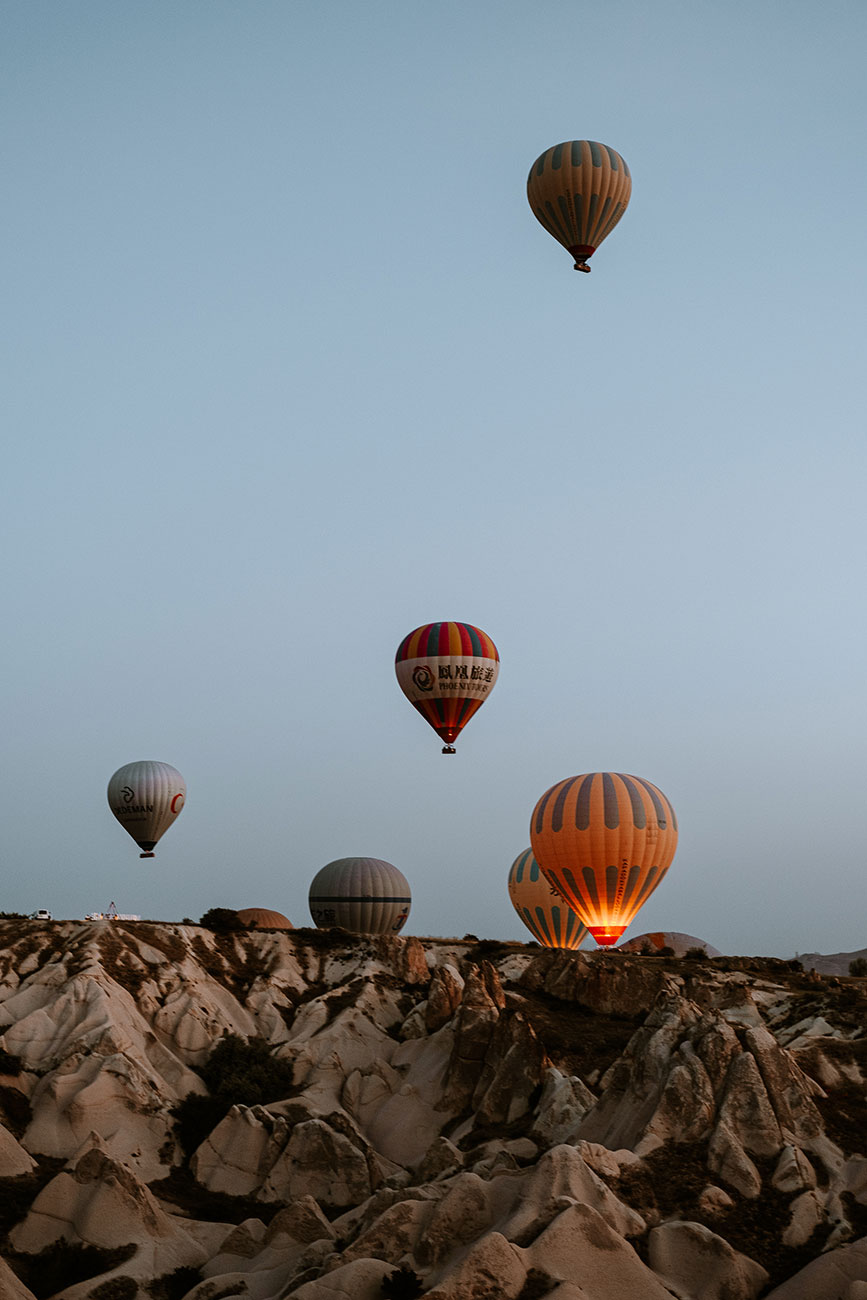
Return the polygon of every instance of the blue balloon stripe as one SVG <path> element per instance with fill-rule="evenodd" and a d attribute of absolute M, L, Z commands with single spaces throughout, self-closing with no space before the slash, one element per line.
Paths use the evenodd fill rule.
<path fill-rule="evenodd" d="M 571 790 L 575 782 L 578 778 L 571 778 L 562 783 L 552 811 L 552 817 L 551 828 L 553 832 L 559 832 L 563 826 L 563 817 L 566 801 Z"/>
<path fill-rule="evenodd" d="M 597 774 L 593 773 L 584 776 L 577 798 L 575 812 L 575 829 L 586 830 L 590 822 L 590 800 L 594 779 Z"/>
<path fill-rule="evenodd" d="M 667 812 L 666 807 L 660 795 L 650 783 L 640 778 L 635 778 L 641 785 L 653 803 L 656 813 L 658 824 L 661 829 L 667 828 Z"/>
<path fill-rule="evenodd" d="M 548 946 L 555 946 L 552 941 L 551 936 L 543 909 L 537 906 L 535 910 L 537 924 L 540 932 Z"/>
<path fill-rule="evenodd" d="M 607 829 L 615 829 L 619 827 L 620 821 L 620 814 L 616 788 L 611 774 L 606 772 L 602 774 L 604 813 L 604 819 Z"/>
<path fill-rule="evenodd" d="M 633 826 L 638 829 L 644 829 L 646 825 L 646 810 L 635 780 L 630 775 L 618 774 L 628 792 L 632 809 Z"/>

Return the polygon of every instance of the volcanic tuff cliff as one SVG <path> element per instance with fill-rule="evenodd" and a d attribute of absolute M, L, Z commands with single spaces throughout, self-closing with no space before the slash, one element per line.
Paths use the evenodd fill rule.
<path fill-rule="evenodd" d="M 0 921 L 0 1196 L 0 1299 L 22 1300 L 59 1294 L 71 1300 L 223 1300 L 351 1300 L 424 1294 L 434 1300 L 665 1300 L 737 1300 L 771 1294 L 777 1300 L 863 1300 L 867 1293 L 866 982 L 807 976 L 783 962 L 719 958 L 710 961 L 553 952 L 523 945 L 416 939 L 358 939 L 339 931 L 218 934 L 193 925 Z"/>

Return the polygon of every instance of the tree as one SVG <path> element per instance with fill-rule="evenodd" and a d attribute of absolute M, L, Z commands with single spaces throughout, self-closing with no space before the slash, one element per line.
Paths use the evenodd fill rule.
<path fill-rule="evenodd" d="M 219 907 L 210 909 L 201 916 L 199 924 L 203 927 L 218 933 L 223 933 L 243 930 L 243 926 L 234 910 Z"/>

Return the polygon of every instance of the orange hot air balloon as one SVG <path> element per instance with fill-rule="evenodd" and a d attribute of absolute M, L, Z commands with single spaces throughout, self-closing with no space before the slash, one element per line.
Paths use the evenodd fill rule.
<path fill-rule="evenodd" d="M 545 947 L 577 950 L 587 937 L 587 930 L 574 913 L 556 893 L 541 872 L 531 850 L 527 849 L 515 859 L 508 876 L 509 895 L 516 912 L 538 942 Z"/>
<path fill-rule="evenodd" d="M 678 840 L 677 821 L 670 803 L 657 787 L 642 778 L 616 773 L 598 772 L 568 778 L 551 787 L 538 802 L 532 816 L 530 830 L 533 853 L 547 879 L 589 929 L 597 943 L 606 947 L 615 943 L 664 876 L 674 856 Z"/>
<path fill-rule="evenodd" d="M 536 218 L 552 236 L 568 250 L 575 260 L 575 270 L 590 272 L 587 260 L 623 216 L 631 196 L 631 178 L 628 166 L 618 152 L 596 141 L 577 140 L 559 144 L 548 149 L 534 163 L 529 174 L 527 188 L 529 203 Z"/>
<path fill-rule="evenodd" d="M 445 743 L 442 753 L 455 754 L 453 742 L 466 724 L 486 700 L 496 682 L 499 669 L 499 656 L 493 641 L 481 630 L 471 625 L 457 622 L 440 622 L 421 626 L 404 638 L 396 652 L 395 669 L 399 685 L 408 699 Z"/>

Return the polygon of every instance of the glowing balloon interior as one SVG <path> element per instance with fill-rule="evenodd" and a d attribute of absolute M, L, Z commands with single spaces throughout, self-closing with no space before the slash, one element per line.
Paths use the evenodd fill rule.
<path fill-rule="evenodd" d="M 143 851 L 140 855 L 143 859 L 154 857 L 154 846 L 176 819 L 184 805 L 186 792 L 185 780 L 173 766 L 162 762 L 143 760 L 127 764 L 117 770 L 110 779 L 107 792 L 109 805 L 114 815 Z"/>
<path fill-rule="evenodd" d="M 551 787 L 538 802 L 531 818 L 531 848 L 545 876 L 588 928 L 598 944 L 613 945 L 665 875 L 674 856 L 678 839 L 677 823 L 671 804 L 658 788 L 642 778 L 616 773 L 598 772 L 568 778 Z"/>
<path fill-rule="evenodd" d="M 406 878 L 398 868 L 383 860 L 365 857 L 352 857 L 333 861 L 320 869 L 310 885 L 309 904 L 312 919 L 318 928 L 340 927 L 351 932 L 363 934 L 396 934 L 402 929 L 409 915 L 411 904 L 411 891 Z"/>
<path fill-rule="evenodd" d="M 511 901 L 520 918 L 539 943 L 548 948 L 578 949 L 587 936 L 587 930 L 576 914 L 557 893 L 542 874 L 531 850 L 527 849 L 517 857 L 509 872 L 508 885 Z"/>
<path fill-rule="evenodd" d="M 575 270 L 590 272 L 587 260 L 622 218 L 631 196 L 631 178 L 628 166 L 618 152 L 596 141 L 577 140 L 559 144 L 548 149 L 534 162 L 528 177 L 527 190 L 530 206 L 538 221 L 575 259 Z"/>
<path fill-rule="evenodd" d="M 458 622 L 439 622 L 420 626 L 403 639 L 397 651 L 395 665 L 398 682 L 404 694 L 445 743 L 442 753 L 454 754 L 453 743 L 462 729 L 487 699 L 496 682 L 499 670 L 499 656 L 493 641 L 481 630 L 471 625 Z"/>

